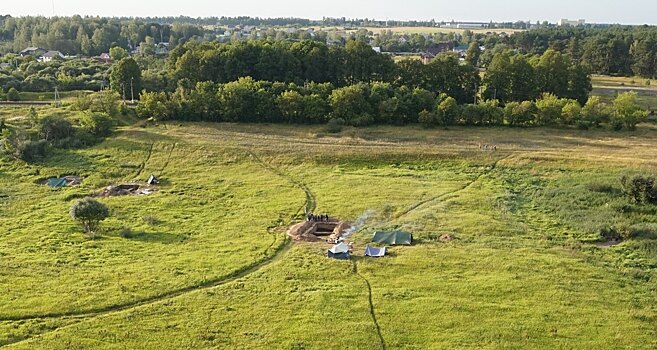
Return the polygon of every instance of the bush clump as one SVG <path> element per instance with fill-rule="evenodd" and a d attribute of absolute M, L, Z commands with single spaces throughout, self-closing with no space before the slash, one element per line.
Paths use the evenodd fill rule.
<path fill-rule="evenodd" d="M 70 208 L 70 214 L 73 219 L 81 224 L 86 235 L 93 238 L 95 231 L 99 228 L 100 222 L 108 218 L 110 214 L 107 206 L 97 200 L 90 198 L 82 199 Z"/>
<path fill-rule="evenodd" d="M 623 193 L 636 203 L 639 204 L 657 204 L 657 188 L 655 185 L 655 181 L 654 177 L 648 176 L 637 175 L 632 177 L 622 176 L 620 180 Z"/>
<path fill-rule="evenodd" d="M 48 143 L 44 140 L 33 141 L 29 140 L 22 140 L 17 143 L 15 151 L 15 156 L 18 158 L 27 162 L 33 162 L 44 158 L 47 154 L 49 147 Z"/>
<path fill-rule="evenodd" d="M 345 124 L 345 120 L 341 118 L 333 118 L 328 121 L 328 122 L 326 126 L 326 132 L 331 133 L 340 133 L 342 130 Z"/>
<path fill-rule="evenodd" d="M 6 95 L 7 101 L 11 101 L 13 102 L 20 101 L 20 94 L 17 89 L 13 88 L 10 88 Z"/>
<path fill-rule="evenodd" d="M 112 118 L 106 113 L 88 113 L 81 118 L 80 123 L 83 129 L 87 131 L 92 135 L 99 137 L 105 137 L 110 135 L 112 131 L 113 123 L 114 125 Z"/>

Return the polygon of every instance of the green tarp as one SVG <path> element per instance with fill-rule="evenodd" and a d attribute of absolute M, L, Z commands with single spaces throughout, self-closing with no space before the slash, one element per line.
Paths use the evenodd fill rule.
<path fill-rule="evenodd" d="M 373 237 L 372 242 L 389 245 L 411 245 L 413 239 L 412 234 L 407 232 L 401 231 L 392 231 L 388 232 L 380 231 L 375 232 Z"/>
<path fill-rule="evenodd" d="M 57 178 L 47 179 L 47 185 L 52 188 L 57 188 L 66 187 L 68 183 L 66 179 L 62 178 L 61 179 Z"/>

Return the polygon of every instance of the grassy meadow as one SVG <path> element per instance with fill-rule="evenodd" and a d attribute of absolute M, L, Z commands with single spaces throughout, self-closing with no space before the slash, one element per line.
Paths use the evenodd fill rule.
<path fill-rule="evenodd" d="M 593 90 L 591 95 L 596 95 L 601 97 L 603 101 L 610 102 L 620 93 L 633 91 L 638 94 L 637 101 L 642 108 L 652 111 L 657 110 L 657 80 L 638 77 L 618 77 L 597 75 L 593 75 L 592 80 Z"/>
<path fill-rule="evenodd" d="M 423 129 L 414 127 L 345 128 L 340 134 L 326 134 L 321 127 L 259 125 L 170 123 L 152 127 L 123 126 L 114 136 L 93 147 L 80 150 L 60 150 L 45 161 L 34 164 L 0 161 L 0 345 L 12 349 L 170 349 L 193 348 L 242 349 L 428 349 L 534 349 L 557 348 L 598 349 L 655 349 L 657 341 L 657 207 L 633 205 L 619 193 L 619 175 L 657 172 L 657 127 L 646 124 L 631 132 L 496 128 Z M 367 224 L 352 236 L 357 251 L 351 261 L 328 260 L 325 255 L 328 244 L 291 242 L 284 234 L 286 226 L 303 218 L 304 209 L 352 221 L 367 212 Z M 95 240 L 85 238 L 67 212 L 77 199 L 112 184 L 145 179 L 152 173 L 163 179 L 158 191 L 148 196 L 102 198 L 113 214 Z M 393 247 L 384 259 L 367 259 L 362 253 L 374 229 L 401 229 L 413 232 L 416 243 L 410 247 Z M 605 227 L 622 227 L 635 233 L 633 238 L 611 247 L 601 247 L 599 231 Z M 52 190 L 39 184 L 49 176 L 80 174 L 85 180 L 79 187 Z M 497 144 L 497 152 L 480 151 L 479 144 Z M 455 239 L 447 242 L 439 240 L 446 233 Z"/>

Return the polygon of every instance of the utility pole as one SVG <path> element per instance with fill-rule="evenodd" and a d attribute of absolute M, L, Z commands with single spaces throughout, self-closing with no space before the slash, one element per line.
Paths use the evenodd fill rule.
<path fill-rule="evenodd" d="M 55 106 L 60 106 L 60 99 L 61 101 L 59 94 L 58 89 L 59 88 L 55 87 L 54 98 L 55 102 Z"/>
<path fill-rule="evenodd" d="M 478 84 L 475 83 L 474 96 L 474 103 L 476 106 L 477 102 L 477 98 L 478 88 L 479 90 Z"/>
<path fill-rule="evenodd" d="M 134 104 L 134 92 L 133 85 L 134 77 L 131 77 L 131 85 L 130 83 L 131 89 L 131 103 Z"/>
<path fill-rule="evenodd" d="M 126 102 L 126 96 L 125 87 L 125 83 L 122 84 L 123 96 L 123 103 L 125 106 Z"/>
<path fill-rule="evenodd" d="M 496 100 L 497 88 L 495 88 L 494 91 L 494 98 L 492 99 Z"/>

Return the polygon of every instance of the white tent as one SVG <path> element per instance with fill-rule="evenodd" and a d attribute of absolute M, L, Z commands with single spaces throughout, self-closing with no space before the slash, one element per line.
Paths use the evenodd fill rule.
<path fill-rule="evenodd" d="M 333 246 L 329 251 L 330 252 L 334 254 L 348 253 L 349 251 L 349 246 L 343 242 Z"/>

